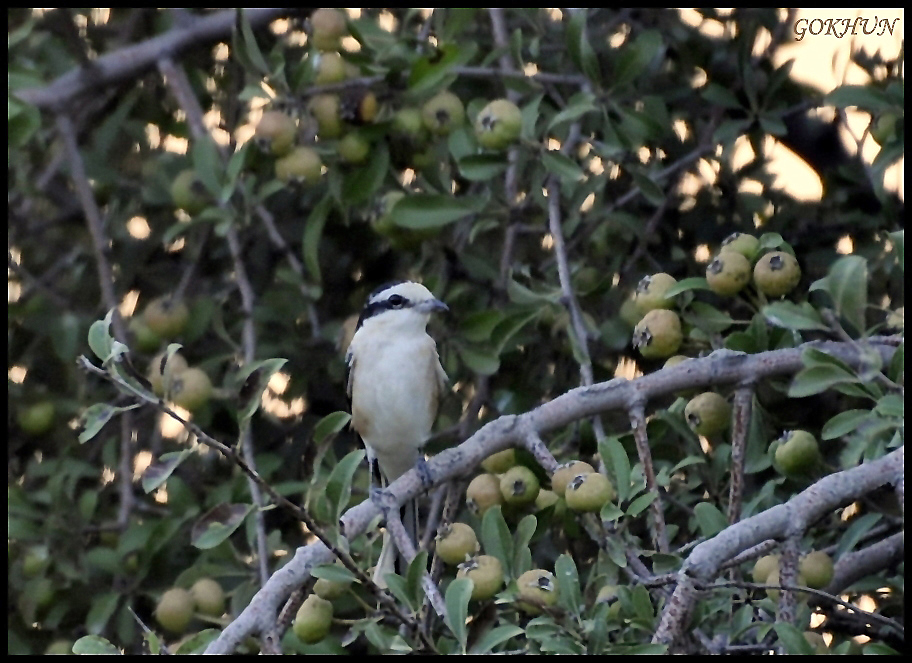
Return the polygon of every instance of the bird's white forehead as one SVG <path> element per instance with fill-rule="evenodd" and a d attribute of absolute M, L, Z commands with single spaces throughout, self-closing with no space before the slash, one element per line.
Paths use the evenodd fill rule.
<path fill-rule="evenodd" d="M 389 286 L 383 290 L 375 293 L 370 298 L 369 303 L 384 301 L 396 293 L 412 302 L 419 302 L 434 298 L 432 293 L 422 284 L 408 281 Z"/>

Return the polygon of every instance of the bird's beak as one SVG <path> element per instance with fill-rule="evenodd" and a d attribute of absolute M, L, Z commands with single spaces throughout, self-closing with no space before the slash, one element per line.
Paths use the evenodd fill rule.
<path fill-rule="evenodd" d="M 443 302 L 437 299 L 429 299 L 419 304 L 417 308 L 424 313 L 431 313 L 445 311 L 449 310 L 447 305 Z"/>

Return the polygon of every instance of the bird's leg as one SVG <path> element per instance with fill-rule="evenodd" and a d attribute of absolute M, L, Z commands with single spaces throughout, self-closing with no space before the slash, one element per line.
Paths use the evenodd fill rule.
<path fill-rule="evenodd" d="M 431 488 L 434 484 L 434 476 L 423 454 L 419 454 L 415 467 L 416 470 L 423 487 L 427 489 Z"/>
<path fill-rule="evenodd" d="M 387 482 L 380 470 L 378 461 L 375 457 L 370 460 L 370 474 L 371 478 L 369 492 L 370 499 L 380 510 L 385 520 L 387 520 L 391 510 L 395 509 L 398 506 L 392 496 L 386 489 Z"/>

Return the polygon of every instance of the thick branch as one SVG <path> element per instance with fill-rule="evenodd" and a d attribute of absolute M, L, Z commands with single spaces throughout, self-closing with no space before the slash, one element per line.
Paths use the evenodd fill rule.
<path fill-rule="evenodd" d="M 184 25 L 178 25 L 159 36 L 103 55 L 88 66 L 71 70 L 45 87 L 24 89 L 16 92 L 17 98 L 43 109 L 65 109 L 79 96 L 115 83 L 138 77 L 146 71 L 155 67 L 159 60 L 174 57 L 192 46 L 227 39 L 231 34 L 236 24 L 236 10 L 230 9 L 204 16 Z M 295 12 L 294 8 L 244 8 L 244 12 L 253 30 L 261 27 L 276 19 Z"/>
<path fill-rule="evenodd" d="M 530 430 L 539 434 L 560 428 L 583 418 L 611 410 L 627 409 L 632 390 L 647 401 L 686 388 L 739 383 L 752 376 L 759 379 L 795 373 L 802 368 L 801 355 L 808 346 L 827 352 L 851 366 L 858 366 L 865 360 L 852 345 L 836 342 L 813 342 L 793 349 L 779 350 L 750 355 L 723 350 L 631 381 L 620 378 L 586 387 L 579 387 L 523 415 L 505 415 L 487 424 L 459 446 L 444 451 L 429 460 L 426 468 L 437 484 L 466 473 L 491 454 L 513 446 L 525 446 Z M 268 631 L 286 597 L 305 581 L 314 565 L 330 561 L 334 554 L 322 543 L 315 543 L 298 549 L 291 561 L 274 574 L 237 619 L 209 646 L 208 653 L 231 653 L 250 633 Z M 835 483 L 845 491 L 845 484 L 853 484 L 860 495 L 868 490 L 869 474 L 882 474 L 884 464 L 892 463 L 893 479 L 902 468 L 901 450 L 882 459 L 824 479 L 790 501 L 791 508 L 782 512 L 782 532 L 770 527 L 753 530 L 758 518 L 769 512 L 738 523 L 714 538 L 697 546 L 688 558 L 690 573 L 701 578 L 713 576 L 712 572 L 702 573 L 707 561 L 698 564 L 718 543 L 729 539 L 728 532 L 735 531 L 735 543 L 727 545 L 718 562 L 709 563 L 709 570 L 716 568 L 735 555 L 755 544 L 784 534 L 788 521 L 797 519 L 803 496 L 819 486 L 831 491 Z M 366 500 L 345 513 L 340 520 L 345 537 L 351 541 L 366 530 L 381 511 L 372 500 Z M 411 470 L 388 486 L 387 491 L 399 506 L 427 490 L 416 470 Z M 678 606 L 682 621 L 688 611 L 694 584 L 691 575 L 679 575 L 678 588 L 667 605 Z M 871 338 L 871 346 L 881 353 L 887 364 L 895 351 L 894 338 Z M 808 504 L 808 519 L 817 513 Z M 773 509 L 786 509 L 785 504 Z"/>

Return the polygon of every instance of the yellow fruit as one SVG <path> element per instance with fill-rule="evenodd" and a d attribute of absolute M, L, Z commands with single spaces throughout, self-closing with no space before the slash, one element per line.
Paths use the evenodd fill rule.
<path fill-rule="evenodd" d="M 177 375 L 188 368 L 187 360 L 178 353 L 173 354 L 164 368 L 164 374 L 162 363 L 167 353 L 161 352 L 153 357 L 150 362 L 147 377 L 155 394 L 159 396 L 163 396 L 166 388 L 170 387 L 171 380 Z"/>
<path fill-rule="evenodd" d="M 489 456 L 481 462 L 481 467 L 488 472 L 498 474 L 505 472 L 516 465 L 516 453 L 515 449 L 511 448 L 493 454 Z"/>
<path fill-rule="evenodd" d="M 462 101 L 454 94 L 448 91 L 443 91 L 425 103 L 422 109 L 422 115 L 425 126 L 433 133 L 437 135 L 447 135 L 465 122 L 465 111 Z"/>
<path fill-rule="evenodd" d="M 733 251 L 741 254 L 749 260 L 753 260 L 756 256 L 760 249 L 759 240 L 750 234 L 735 232 L 727 237 L 722 243 L 720 253 L 728 251 Z"/>
<path fill-rule="evenodd" d="M 471 596 L 472 600 L 485 600 L 493 597 L 503 585 L 504 579 L 502 566 L 498 558 L 488 555 L 478 555 L 470 560 L 460 564 L 457 573 L 458 578 L 469 578 L 473 584 Z"/>
<path fill-rule="evenodd" d="M 607 615 L 612 618 L 617 618 L 620 612 L 621 606 L 619 598 L 619 587 L 616 585 L 604 585 L 599 591 L 595 599 L 596 604 L 608 604 L 610 607 Z"/>
<path fill-rule="evenodd" d="M 799 572 L 806 580 L 807 586 L 816 589 L 823 589 L 829 585 L 833 578 L 834 574 L 834 565 L 833 561 L 828 554 L 822 551 L 814 551 L 802 558 L 799 563 Z"/>
<path fill-rule="evenodd" d="M 209 199 L 208 192 L 203 184 L 197 178 L 195 172 L 191 169 L 186 169 L 178 174 L 172 183 L 170 191 L 172 199 L 176 207 L 184 210 L 191 215 L 199 213 L 207 206 Z"/>
<path fill-rule="evenodd" d="M 519 465 L 510 469 L 500 477 L 500 490 L 505 502 L 509 504 L 522 505 L 534 502 L 540 490 L 540 484 L 534 473 L 527 467 Z"/>
<path fill-rule="evenodd" d="M 786 431 L 780 439 L 780 443 L 774 454 L 776 463 L 781 471 L 788 476 L 795 476 L 806 475 L 812 472 L 820 458 L 820 454 L 817 440 L 811 433 L 802 430 Z"/>
<path fill-rule="evenodd" d="M 199 368 L 187 368 L 172 378 L 169 398 L 177 405 L 192 412 L 197 410 L 208 402 L 212 394 L 212 384 L 207 374 Z"/>
<path fill-rule="evenodd" d="M 310 15 L 311 29 L 311 41 L 316 48 L 321 51 L 334 51 L 339 49 L 341 45 L 341 38 L 348 34 L 345 14 L 334 8 L 319 8 Z"/>
<path fill-rule="evenodd" d="M 524 573 L 517 579 L 518 597 L 518 607 L 527 614 L 536 615 L 541 613 L 543 609 L 555 605 L 558 597 L 557 585 L 553 574 L 545 570 L 539 569 L 533 569 Z"/>
<path fill-rule="evenodd" d="M 778 251 L 765 254 L 757 262 L 754 268 L 753 276 L 754 282 L 760 292 L 769 297 L 778 297 L 788 294 L 797 286 L 801 278 L 801 270 L 795 257 L 785 252 Z"/>
<path fill-rule="evenodd" d="M 704 392 L 691 399 L 685 407 L 684 415 L 686 421 L 692 430 L 699 435 L 710 436 L 723 432 L 731 425 L 731 407 L 723 397 L 713 392 Z"/>
<path fill-rule="evenodd" d="M 219 583 L 213 579 L 209 578 L 201 578 L 195 582 L 190 591 L 198 611 L 203 614 L 217 617 L 222 615 L 225 610 L 225 603 L 226 599 L 224 591 Z"/>
<path fill-rule="evenodd" d="M 164 340 L 170 340 L 181 334 L 185 328 L 189 320 L 190 311 L 185 302 L 172 299 L 170 296 L 162 296 L 151 301 L 143 311 L 142 318 L 147 328 Z"/>
<path fill-rule="evenodd" d="M 576 460 L 560 465 L 551 477 L 551 482 L 552 490 L 559 496 L 564 497 L 567 485 L 577 476 L 595 472 L 594 468 L 589 464 L 583 461 Z"/>
<path fill-rule="evenodd" d="M 371 146 L 370 142 L 357 132 L 352 132 L 345 135 L 338 143 L 337 148 L 340 157 L 347 163 L 357 165 L 366 162 L 371 150 Z"/>
<path fill-rule="evenodd" d="M 641 317 L 653 309 L 672 309 L 675 303 L 673 298 L 666 299 L 665 294 L 669 289 L 677 283 L 676 279 L 667 273 L 658 273 L 641 278 L 634 292 L 634 303 L 638 313 Z"/>
<path fill-rule="evenodd" d="M 706 279 L 712 291 L 723 296 L 731 296 L 738 293 L 751 280 L 751 265 L 749 260 L 739 252 L 733 250 L 721 252 L 708 264 L 706 271 Z"/>
<path fill-rule="evenodd" d="M 778 570 L 779 555 L 772 554 L 764 556 L 758 559 L 755 564 L 752 571 L 752 576 L 755 583 L 760 584 L 767 584 L 767 580 L 769 576 L 774 570 Z"/>
<path fill-rule="evenodd" d="M 675 312 L 662 309 L 654 309 L 645 314 L 634 329 L 632 341 L 634 346 L 644 358 L 666 358 L 676 353 L 682 344 L 683 337 L 680 318 Z"/>
<path fill-rule="evenodd" d="M 302 604 L 298 610 L 293 625 L 294 632 L 303 643 L 313 644 L 324 639 L 328 633 L 332 623 L 333 611 L 332 603 L 312 593 Z"/>
<path fill-rule="evenodd" d="M 262 116 L 255 130 L 255 139 L 262 148 L 277 156 L 284 156 L 292 149 L 296 133 L 295 121 L 288 114 L 278 111 L 265 111 Z"/>
<path fill-rule="evenodd" d="M 193 616 L 194 606 L 194 601 L 190 592 L 182 588 L 173 588 L 166 591 L 160 599 L 154 613 L 156 620 L 165 630 L 178 635 L 185 632 Z"/>
<path fill-rule="evenodd" d="M 162 342 L 161 337 L 149 328 L 141 316 L 135 316 L 130 319 L 129 328 L 135 339 L 136 349 L 142 352 L 153 352 L 159 348 Z"/>
<path fill-rule="evenodd" d="M 466 490 L 467 506 L 475 513 L 480 516 L 484 514 L 487 509 L 493 506 L 503 504 L 504 500 L 500 490 L 500 482 L 495 475 L 485 473 L 477 476 L 470 482 Z"/>
<path fill-rule="evenodd" d="M 567 486 L 564 497 L 569 508 L 578 512 L 597 512 L 606 504 L 616 497 L 616 493 L 609 479 L 601 473 L 594 472 L 575 477 Z"/>
<path fill-rule="evenodd" d="M 341 55 L 337 52 L 327 52 L 320 55 L 315 78 L 315 82 L 320 85 L 329 84 L 343 81 L 346 79 L 347 71 L 346 64 Z"/>
<path fill-rule="evenodd" d="M 320 139 L 338 138 L 344 132 L 344 124 L 341 118 L 341 105 L 340 98 L 333 94 L 321 94 L 313 97 L 310 102 L 309 107 L 311 113 L 317 122 Z"/>
<path fill-rule="evenodd" d="M 320 178 L 322 173 L 322 161 L 318 152 L 311 147 L 299 146 L 286 155 L 275 162 L 275 174 L 278 179 L 284 181 L 298 181 L 308 183 L 314 182 Z"/>
<path fill-rule="evenodd" d="M 519 137 L 522 125 L 522 117 L 520 109 L 512 102 L 506 99 L 499 99 L 489 103 L 479 112 L 474 125 L 475 135 L 480 145 L 486 148 L 500 150 L 504 149 L 514 143 Z"/>
<path fill-rule="evenodd" d="M 51 430 L 53 427 L 55 415 L 55 407 L 53 401 L 41 401 L 28 406 L 18 411 L 16 419 L 21 430 L 27 434 L 36 436 L 44 434 Z"/>
<path fill-rule="evenodd" d="M 472 527 L 464 523 L 454 522 L 441 531 L 438 535 L 436 541 L 436 554 L 446 563 L 452 565 L 461 564 L 476 555 L 480 549 L 476 534 Z"/>

